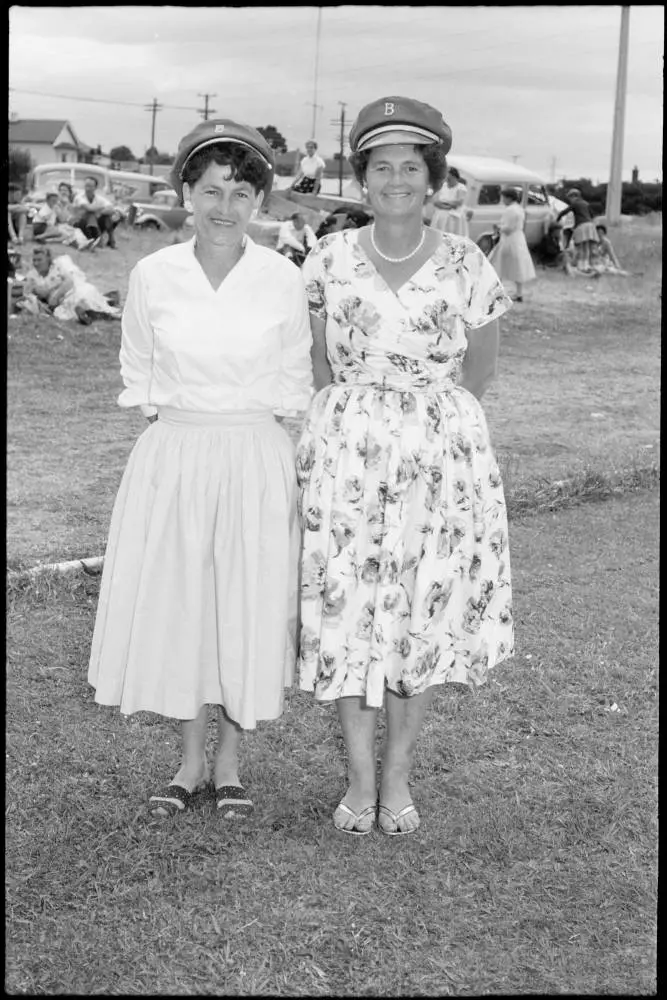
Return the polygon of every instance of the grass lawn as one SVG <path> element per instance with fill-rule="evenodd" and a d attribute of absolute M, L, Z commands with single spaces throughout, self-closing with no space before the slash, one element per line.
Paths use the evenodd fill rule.
<path fill-rule="evenodd" d="M 128 718 L 93 704 L 85 670 L 99 580 L 91 577 L 46 575 L 10 591 L 8 626 L 6 850 L 6 990 L 26 994 L 420 996 L 524 994 L 651 995 L 655 993 L 657 858 L 657 490 L 517 520 L 511 526 L 518 651 L 477 694 L 454 684 L 440 689 L 418 745 L 413 792 L 424 822 L 411 838 L 347 838 L 334 831 L 329 818 L 345 786 L 342 744 L 334 711 L 295 691 L 280 722 L 262 725 L 244 744 L 244 775 L 259 805 L 254 819 L 227 826 L 208 803 L 193 813 L 160 824 L 147 817 L 144 800 L 178 766 L 177 724 L 144 713 Z"/>
<path fill-rule="evenodd" d="M 424 823 L 410 838 L 347 838 L 333 831 L 330 816 L 344 789 L 343 745 L 334 711 L 291 691 L 284 717 L 245 740 L 243 774 L 259 806 L 253 819 L 226 826 L 207 804 L 185 816 L 158 824 L 146 815 L 145 800 L 178 767 L 178 724 L 144 713 L 128 718 L 95 705 L 85 675 L 100 578 L 85 575 L 23 574 L 34 564 L 103 553 L 111 508 L 127 457 L 146 421 L 117 407 L 119 323 L 83 327 L 41 319 L 10 319 L 8 338 L 7 550 L 8 560 L 6 768 L 6 991 L 11 994 L 420 996 L 526 994 L 655 995 L 656 985 L 657 797 L 657 662 L 661 225 L 651 219 L 630 221 L 611 236 L 630 277 L 574 278 L 544 270 L 502 324 L 500 375 L 484 403 L 508 497 L 517 649 L 478 693 L 452 684 L 439 691 L 418 745 L 413 791 Z M 130 266 L 168 238 L 121 232 L 117 254 L 106 250 L 80 259 L 99 288 L 125 293 Z"/>

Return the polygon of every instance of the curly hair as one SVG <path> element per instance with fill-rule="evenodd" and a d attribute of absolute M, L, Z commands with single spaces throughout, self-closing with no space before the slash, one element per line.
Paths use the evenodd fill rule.
<path fill-rule="evenodd" d="M 238 183 L 243 182 L 249 183 L 257 194 L 265 188 L 271 171 L 260 157 L 251 150 L 238 144 L 224 143 L 205 147 L 192 155 L 183 169 L 182 181 L 192 187 L 199 181 L 210 165 L 214 163 L 220 166 L 231 166 L 232 179 Z"/>
<path fill-rule="evenodd" d="M 443 143 L 432 143 L 427 145 L 414 145 L 414 150 L 420 152 L 427 168 L 430 184 L 436 192 L 443 184 L 448 171 L 445 148 Z M 349 156 L 349 161 L 357 181 L 360 185 L 364 184 L 369 160 L 373 148 L 359 152 L 353 153 Z"/>

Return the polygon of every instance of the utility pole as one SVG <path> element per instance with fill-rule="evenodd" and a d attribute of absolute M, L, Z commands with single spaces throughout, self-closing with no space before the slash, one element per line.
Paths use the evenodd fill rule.
<path fill-rule="evenodd" d="M 318 7 L 316 38 L 315 61 L 313 91 L 313 99 L 311 103 L 313 108 L 311 134 L 310 138 L 316 141 L 316 130 L 317 110 L 323 107 L 317 103 L 318 75 L 319 57 L 322 9 Z"/>
<path fill-rule="evenodd" d="M 342 196 L 344 158 L 345 140 L 345 113 L 346 103 L 338 101 L 341 107 L 340 119 L 335 120 L 331 120 L 330 125 L 340 125 L 339 146 L 339 158 L 338 163 L 339 185 L 338 195 Z"/>
<path fill-rule="evenodd" d="M 149 165 L 149 172 L 152 176 L 154 172 L 153 155 L 153 150 L 155 147 L 155 137 L 156 115 L 159 110 L 162 110 L 162 105 L 158 104 L 157 99 L 154 98 L 151 105 L 146 106 L 145 110 L 152 112 L 151 140 L 150 147 L 151 153 Z"/>
<path fill-rule="evenodd" d="M 198 96 L 203 97 L 205 105 L 203 109 L 198 109 L 198 111 L 202 116 L 205 121 L 207 121 L 210 114 L 216 113 L 216 109 L 209 109 L 209 98 L 217 96 L 217 94 L 203 94 L 199 93 Z"/>
<path fill-rule="evenodd" d="M 607 225 L 619 225 L 621 215 L 622 185 L 622 165 L 627 77 L 629 23 L 630 6 L 622 6 L 621 11 L 621 18 L 616 93 L 613 129 L 610 176 L 607 192 L 606 207 Z"/>
<path fill-rule="evenodd" d="M 551 183 L 555 185 L 556 177 L 556 169 L 557 159 L 555 155 L 551 159 Z"/>

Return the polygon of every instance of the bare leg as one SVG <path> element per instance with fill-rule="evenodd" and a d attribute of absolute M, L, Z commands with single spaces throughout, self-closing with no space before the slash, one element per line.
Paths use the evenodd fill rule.
<path fill-rule="evenodd" d="M 375 804 L 377 795 L 376 782 L 375 736 L 378 709 L 366 707 L 365 698 L 356 696 L 340 698 L 336 703 L 347 754 L 348 790 L 342 801 L 354 814 L 358 814 L 367 807 Z M 337 826 L 354 827 L 354 818 L 338 808 L 334 818 Z M 371 817 L 368 824 L 372 824 Z"/>
<path fill-rule="evenodd" d="M 408 781 L 417 740 L 422 727 L 426 712 L 432 701 L 434 688 L 430 687 L 423 694 L 410 697 L 402 697 L 391 691 L 387 690 L 387 720 L 386 741 L 380 790 L 380 804 L 397 813 L 412 802 Z M 400 820 L 400 830 L 415 829 L 419 824 L 419 817 L 416 812 L 412 812 Z"/>
<path fill-rule="evenodd" d="M 214 781 L 216 787 L 239 785 L 238 762 L 238 757 L 243 731 L 235 722 L 228 717 L 223 707 L 218 705 L 218 745 L 215 758 Z"/>
<path fill-rule="evenodd" d="M 206 750 L 205 750 L 208 714 L 208 706 L 204 705 L 195 719 L 191 720 L 185 720 L 181 723 L 183 748 L 181 766 L 172 783 L 180 785 L 190 791 L 207 778 Z"/>
<path fill-rule="evenodd" d="M 520 300 L 521 298 L 522 300 L 522 283 L 518 282 L 515 283 L 516 287 L 516 298 Z"/>

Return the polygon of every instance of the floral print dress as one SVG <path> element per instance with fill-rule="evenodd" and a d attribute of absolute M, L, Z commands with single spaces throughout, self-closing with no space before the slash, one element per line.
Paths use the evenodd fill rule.
<path fill-rule="evenodd" d="M 444 233 L 436 253 L 396 292 L 390 289 L 358 243 L 358 230 L 346 230 L 321 238 L 302 266 L 311 312 L 326 321 L 326 346 L 335 381 L 315 394 L 297 450 L 299 509 L 303 533 L 299 686 L 324 701 L 350 696 L 365 696 L 367 706 L 381 707 L 385 688 L 409 697 L 444 682 L 483 684 L 488 670 L 514 652 L 507 521 L 503 489 L 481 405 L 471 393 L 457 385 L 467 345 L 466 330 L 484 325 L 504 313 L 512 304 L 483 252 L 468 238 Z"/>

